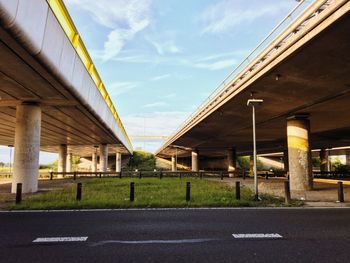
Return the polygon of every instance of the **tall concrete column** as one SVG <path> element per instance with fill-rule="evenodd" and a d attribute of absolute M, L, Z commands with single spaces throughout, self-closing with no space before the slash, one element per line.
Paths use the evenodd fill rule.
<path fill-rule="evenodd" d="M 120 152 L 116 152 L 116 172 L 121 172 L 121 160 L 122 162 L 121 154 Z"/>
<path fill-rule="evenodd" d="M 191 152 L 191 157 L 192 171 L 198 172 L 197 171 L 199 170 L 198 159 L 198 152 L 199 151 L 195 150 Z"/>
<path fill-rule="evenodd" d="M 235 175 L 236 170 L 237 166 L 236 165 L 237 161 L 237 157 L 236 150 L 235 148 L 229 148 L 227 154 L 227 163 L 228 167 L 229 177 L 234 177 Z"/>
<path fill-rule="evenodd" d="M 301 191 L 310 190 L 313 188 L 312 167 L 311 151 L 309 141 L 310 123 L 306 115 L 296 115 L 287 119 L 287 132 L 288 150 L 289 164 L 290 186 L 291 190 Z"/>
<path fill-rule="evenodd" d="M 100 171 L 103 172 L 107 172 L 108 162 L 108 148 L 107 144 L 101 144 L 100 147 Z"/>
<path fill-rule="evenodd" d="M 58 165 L 58 172 L 66 172 L 67 156 L 67 145 L 63 144 L 59 147 Z M 63 178 L 63 175 L 59 173 L 58 178 Z"/>
<path fill-rule="evenodd" d="M 66 172 L 72 172 L 72 153 L 68 153 L 67 155 L 66 164 Z"/>
<path fill-rule="evenodd" d="M 348 149 L 346 152 L 346 165 L 350 165 L 350 152 Z M 329 166 L 330 168 L 330 163 Z"/>
<path fill-rule="evenodd" d="M 171 171 L 173 172 L 177 171 L 177 167 L 176 158 L 177 157 L 173 156 L 171 158 Z"/>
<path fill-rule="evenodd" d="M 284 151 L 283 154 L 283 155 L 284 171 L 286 175 L 289 174 L 289 164 L 288 153 L 288 149 Z"/>
<path fill-rule="evenodd" d="M 320 171 L 323 172 L 329 172 L 329 151 L 325 149 L 321 149 L 319 155 L 320 153 Z"/>
<path fill-rule="evenodd" d="M 38 188 L 38 176 L 39 162 L 40 144 L 41 122 L 41 109 L 39 105 L 34 103 L 23 103 L 16 107 L 16 117 L 14 153 L 14 169 L 11 192 L 14 193 L 16 192 L 17 183 L 22 183 L 22 192 L 27 193 L 36 192 Z"/>
<path fill-rule="evenodd" d="M 97 153 L 93 153 L 92 156 L 92 166 L 91 168 L 92 172 L 97 172 Z"/>

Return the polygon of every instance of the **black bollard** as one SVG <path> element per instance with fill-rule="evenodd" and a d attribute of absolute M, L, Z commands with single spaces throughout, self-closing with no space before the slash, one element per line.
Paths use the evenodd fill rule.
<path fill-rule="evenodd" d="M 102 176 L 102 173 L 99 173 L 99 178 L 103 177 Z"/>
<path fill-rule="evenodd" d="M 221 180 L 223 180 L 223 172 L 220 172 Z"/>
<path fill-rule="evenodd" d="M 76 172 L 74 172 L 73 175 L 73 180 L 76 180 Z"/>
<path fill-rule="evenodd" d="M 16 204 L 20 204 L 22 200 L 22 183 L 17 183 L 16 194 Z"/>
<path fill-rule="evenodd" d="M 186 200 L 187 202 L 190 201 L 190 186 L 191 188 L 190 182 L 187 182 L 186 185 Z"/>
<path fill-rule="evenodd" d="M 344 202 L 344 197 L 343 186 L 343 182 L 338 182 L 338 202 Z"/>
<path fill-rule="evenodd" d="M 53 180 L 53 172 L 50 172 L 50 180 Z"/>
<path fill-rule="evenodd" d="M 163 174 L 161 170 L 159 177 L 161 180 L 163 178 Z"/>
<path fill-rule="evenodd" d="M 265 177 L 265 179 L 269 179 L 269 175 L 268 172 L 266 172 Z"/>
<path fill-rule="evenodd" d="M 134 200 L 134 191 L 135 187 L 134 186 L 134 182 L 131 182 L 130 185 L 130 201 L 133 202 Z"/>
<path fill-rule="evenodd" d="M 139 179 L 143 178 L 142 177 L 142 174 L 140 170 L 139 175 Z"/>
<path fill-rule="evenodd" d="M 236 181 L 235 185 L 237 186 L 235 188 L 236 192 L 236 200 L 240 200 L 240 181 Z"/>
<path fill-rule="evenodd" d="M 121 180 L 122 176 L 122 171 L 120 171 L 119 173 L 119 177 Z"/>
<path fill-rule="evenodd" d="M 288 205 L 290 204 L 291 198 L 290 188 L 289 181 L 284 181 L 284 185 L 285 199 L 285 204 Z"/>
<path fill-rule="evenodd" d="M 82 196 L 82 183 L 77 183 L 77 187 L 76 200 L 79 201 L 81 200 Z"/>

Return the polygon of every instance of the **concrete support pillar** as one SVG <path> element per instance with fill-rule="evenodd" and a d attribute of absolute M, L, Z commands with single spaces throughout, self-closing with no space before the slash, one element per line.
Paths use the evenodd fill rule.
<path fill-rule="evenodd" d="M 121 172 L 121 166 L 122 156 L 120 152 L 116 152 L 116 172 Z"/>
<path fill-rule="evenodd" d="M 66 172 L 67 156 L 67 145 L 63 144 L 59 147 L 58 165 L 58 172 Z M 57 176 L 59 177 L 57 178 L 63 178 L 63 175 L 61 174 Z"/>
<path fill-rule="evenodd" d="M 329 151 L 325 149 L 321 149 L 319 155 L 320 153 L 320 171 L 323 172 L 329 172 L 330 168 L 329 161 Z"/>
<path fill-rule="evenodd" d="M 289 165 L 290 185 L 290 189 L 296 191 L 300 191 L 311 190 L 313 187 L 312 166 L 311 151 L 309 141 L 310 123 L 306 115 L 297 115 L 287 119 L 287 133 L 288 149 Z"/>
<path fill-rule="evenodd" d="M 284 151 L 283 154 L 283 155 L 284 171 L 287 176 L 289 173 L 289 164 L 288 153 L 288 149 Z"/>
<path fill-rule="evenodd" d="M 350 151 L 346 151 L 346 165 L 350 165 Z M 329 166 L 330 168 L 330 163 Z"/>
<path fill-rule="evenodd" d="M 17 106 L 16 109 L 15 143 L 14 145 L 15 149 L 14 154 L 14 169 L 11 192 L 14 193 L 16 192 L 17 183 L 22 183 L 22 192 L 27 193 L 36 192 L 38 188 L 38 176 L 39 162 L 40 144 L 41 122 L 41 109 L 39 105 L 34 103 L 24 103 Z"/>
<path fill-rule="evenodd" d="M 103 172 L 107 172 L 108 162 L 108 148 L 107 144 L 101 144 L 100 147 L 100 171 Z"/>
<path fill-rule="evenodd" d="M 66 172 L 72 172 L 72 153 L 68 153 L 67 155 L 66 164 Z"/>
<path fill-rule="evenodd" d="M 195 172 L 199 171 L 198 158 L 198 152 L 199 151 L 195 150 L 191 152 L 191 157 L 192 171 L 196 171 Z"/>
<path fill-rule="evenodd" d="M 236 165 L 237 161 L 237 157 L 236 150 L 235 148 L 229 148 L 227 154 L 227 163 L 228 167 L 229 177 L 234 177 L 235 175 L 236 170 L 237 166 Z"/>
<path fill-rule="evenodd" d="M 92 156 L 92 164 L 91 168 L 92 172 L 97 172 L 97 153 L 93 153 Z"/>
<path fill-rule="evenodd" d="M 177 171 L 177 167 L 176 158 L 177 157 L 173 156 L 171 158 L 171 171 L 173 172 Z"/>

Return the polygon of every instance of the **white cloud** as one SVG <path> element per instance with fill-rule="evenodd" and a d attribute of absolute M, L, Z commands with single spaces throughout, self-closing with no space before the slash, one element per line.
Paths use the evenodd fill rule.
<path fill-rule="evenodd" d="M 167 103 L 160 101 L 158 102 L 156 102 L 143 105 L 144 108 L 150 108 L 157 107 L 166 106 L 167 104 Z"/>
<path fill-rule="evenodd" d="M 152 39 L 149 37 L 144 38 L 155 48 L 158 54 L 162 56 L 166 54 L 177 54 L 182 52 L 180 48 L 175 44 L 173 40 L 168 40 L 160 39 L 158 40 Z"/>
<path fill-rule="evenodd" d="M 138 86 L 138 83 L 136 82 L 115 82 L 110 85 L 107 86 L 108 91 L 111 97 L 112 96 L 118 96 L 122 94 L 127 93 Z"/>
<path fill-rule="evenodd" d="M 165 75 L 161 75 L 150 78 L 151 81 L 157 81 L 169 78 L 170 77 L 172 76 L 169 74 L 163 74 Z"/>
<path fill-rule="evenodd" d="M 218 70 L 225 69 L 230 67 L 234 68 L 233 67 L 237 62 L 237 60 L 235 59 L 224 59 L 226 60 L 221 60 L 213 62 L 203 63 L 194 63 L 193 66 L 197 68 L 207 69 L 212 70 Z"/>
<path fill-rule="evenodd" d="M 279 14 L 281 11 L 290 9 L 293 5 L 289 2 L 285 1 L 267 0 L 263 1 L 259 0 L 248 1 L 244 0 L 223 0 L 206 8 L 199 17 L 199 21 L 203 24 L 204 28 L 202 33 L 212 33 L 217 34 L 230 32 L 241 25 L 246 25 L 260 18 Z"/>
<path fill-rule="evenodd" d="M 184 112 L 172 111 L 170 112 L 156 112 L 145 114 L 136 114 L 125 116 L 123 119 L 123 123 L 128 132 L 129 136 L 160 136 L 169 136 L 175 132 L 190 114 L 189 112 Z M 133 144 L 136 148 L 139 147 L 144 148 L 144 150 L 152 152 L 156 151 L 164 142 L 160 140 L 157 142 L 138 142 L 134 141 Z"/>
<path fill-rule="evenodd" d="M 176 97 L 176 93 L 172 93 L 162 96 L 163 99 L 167 99 Z"/>
<path fill-rule="evenodd" d="M 150 23 L 152 0 L 145 0 L 141 1 L 135 0 L 116 0 L 112 1 L 108 0 L 100 0 L 96 1 L 86 0 L 68 0 L 66 1 L 69 5 L 73 5 L 87 12 L 94 21 L 105 27 L 111 29 L 104 44 L 104 48 L 101 50 L 94 51 L 95 57 L 106 61 L 111 59 L 117 55 L 122 49 L 126 42 L 131 40 L 139 32 L 146 28 Z"/>

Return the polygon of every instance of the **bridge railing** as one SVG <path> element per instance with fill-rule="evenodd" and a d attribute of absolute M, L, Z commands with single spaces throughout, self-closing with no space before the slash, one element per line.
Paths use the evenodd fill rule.
<path fill-rule="evenodd" d="M 181 125 L 169 138 L 169 140 L 156 152 L 158 153 L 178 137 L 180 132 L 194 123 L 220 101 L 222 101 L 235 91 L 236 91 L 243 81 L 259 70 L 264 62 L 276 52 L 286 45 L 293 36 L 297 34 L 315 18 L 332 4 L 333 0 L 319 0 L 315 1 L 302 13 L 298 19 L 290 23 L 287 22 L 297 13 L 302 11 L 302 6 L 306 0 L 301 0 L 275 28 L 245 57 L 224 79 L 209 96 Z M 279 31 L 281 33 L 277 38 L 273 39 Z"/>

